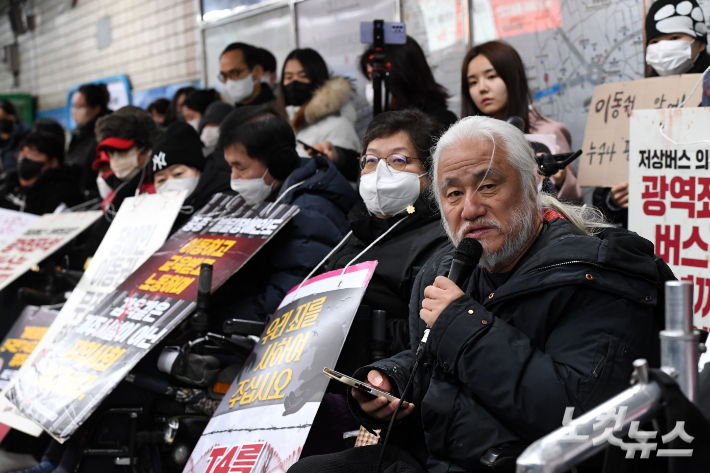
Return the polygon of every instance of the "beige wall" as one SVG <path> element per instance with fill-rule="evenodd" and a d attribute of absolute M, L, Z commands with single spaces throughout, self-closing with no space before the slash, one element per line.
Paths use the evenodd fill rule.
<path fill-rule="evenodd" d="M 196 13 L 194 0 L 79 0 L 74 8 L 68 8 L 69 0 L 35 0 L 37 27 L 33 33 L 27 33 L 19 37 L 21 67 L 20 88 L 12 88 L 12 77 L 6 65 L 0 63 L 0 93 L 27 92 L 39 97 L 38 110 L 44 110 L 64 106 L 66 102 L 67 92 L 74 85 L 117 74 L 126 74 L 131 82 L 132 88 L 136 91 L 200 79 L 198 38 L 196 32 Z M 111 45 L 99 51 L 97 43 L 97 21 L 106 16 L 111 16 Z M 0 17 L 0 46 L 14 41 L 6 14 Z"/>

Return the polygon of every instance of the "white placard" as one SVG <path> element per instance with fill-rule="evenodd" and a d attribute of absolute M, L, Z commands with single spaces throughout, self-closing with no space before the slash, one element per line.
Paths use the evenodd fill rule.
<path fill-rule="evenodd" d="M 630 119 L 629 188 L 629 229 L 654 243 L 654 251 L 666 261 L 678 279 L 691 281 L 694 285 L 694 326 L 707 330 L 710 326 L 710 197 L 710 144 L 707 132 L 710 127 L 710 108 L 674 108 L 658 110 L 635 110 Z"/>
<path fill-rule="evenodd" d="M 0 209 L 0 244 L 5 242 L 14 237 L 34 222 L 40 217 L 37 215 L 5 209 Z"/>
<path fill-rule="evenodd" d="M 6 287 L 21 275 L 59 249 L 89 226 L 101 216 L 102 212 L 98 211 L 81 212 L 58 214 L 46 214 L 38 219 L 18 235 L 4 243 L 0 248 L 0 291 Z"/>
<path fill-rule="evenodd" d="M 273 316 L 243 367 L 225 395 L 190 456 L 182 473 L 214 473 L 222 471 L 255 471 L 286 472 L 299 458 L 329 380 L 321 371 L 325 367 L 334 366 L 377 262 L 369 261 L 350 267 L 345 271 L 337 270 L 317 276 L 292 289 Z"/>
<path fill-rule="evenodd" d="M 186 191 L 158 194 L 146 194 L 125 199 L 83 276 L 43 338 L 13 379 L 17 379 L 30 369 L 37 358 L 43 354 L 72 327 L 82 320 L 87 311 L 98 304 L 132 273 L 165 242 L 186 196 Z M 42 429 L 32 421 L 32 429 L 27 428 L 28 419 L 17 411 L 4 395 L 14 383 L 10 382 L 0 393 L 0 422 L 31 435 L 39 435 Z"/>

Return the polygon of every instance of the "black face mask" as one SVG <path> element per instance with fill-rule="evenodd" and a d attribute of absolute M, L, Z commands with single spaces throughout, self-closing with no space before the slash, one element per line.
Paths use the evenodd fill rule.
<path fill-rule="evenodd" d="M 26 157 L 20 161 L 18 167 L 18 173 L 19 177 L 25 180 L 29 180 L 34 178 L 40 175 L 45 164 L 43 163 L 37 162 Z"/>
<path fill-rule="evenodd" d="M 287 106 L 288 105 L 301 106 L 308 100 L 311 98 L 314 87 L 312 83 L 307 83 L 296 80 L 283 87 Z"/>

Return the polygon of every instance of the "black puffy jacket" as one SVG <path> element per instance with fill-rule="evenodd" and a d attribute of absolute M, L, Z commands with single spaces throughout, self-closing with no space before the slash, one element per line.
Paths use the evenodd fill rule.
<path fill-rule="evenodd" d="M 82 197 L 78 190 L 77 179 L 70 169 L 63 167 L 49 169 L 42 173 L 34 184 L 28 187 L 20 186 L 18 175 L 16 171 L 10 172 L 0 185 L 0 207 L 7 209 L 39 215 L 54 212 L 62 203 L 71 208 L 82 202 Z"/>
<path fill-rule="evenodd" d="M 272 202 L 282 194 L 281 203 L 298 206 L 299 212 L 275 236 L 214 294 L 210 304 L 218 330 L 226 318 L 237 318 L 264 321 L 274 312 L 288 291 L 303 281 L 308 274 L 342 239 L 351 229 L 346 215 L 357 201 L 357 194 L 329 160 L 321 155 L 304 160 L 305 164 L 293 171 L 278 190 L 266 200 Z M 299 183 L 298 187 L 290 188 Z"/>
<path fill-rule="evenodd" d="M 414 281 L 419 271 L 434 253 L 445 246 L 448 240 L 441 224 L 441 220 L 435 203 L 421 195 L 414 205 L 414 212 L 385 219 L 379 218 L 369 213 L 364 203 L 360 202 L 355 206 L 348 216 L 353 233 L 345 244 L 324 263 L 323 272 L 344 268 L 349 263 L 358 263 L 377 259 L 378 264 L 363 297 L 361 304 L 367 306 L 372 310 L 383 310 L 387 312 L 387 337 L 389 354 L 393 355 L 405 349 L 409 342 L 409 331 L 407 325 L 409 314 L 408 306 Z M 360 253 L 395 224 L 405 219 L 358 259 L 354 260 Z M 343 350 L 343 354 L 347 356 L 347 350 Z M 362 343 L 366 340 L 357 340 Z"/>
<path fill-rule="evenodd" d="M 406 397 L 414 402 L 417 409 L 394 428 L 392 443 L 411 448 L 416 443 L 415 435 L 423 433 L 428 452 L 427 467 L 430 472 L 465 471 L 480 468 L 480 458 L 489 448 L 504 445 L 526 445 L 560 427 L 566 406 L 575 406 L 575 417 L 628 388 L 633 359 L 646 358 L 653 364 L 659 357 L 658 327 L 654 315 L 661 279 L 659 269 L 670 270 L 654 257 L 652 243 L 627 230 L 609 229 L 599 238 L 586 235 L 566 220 L 557 218 L 545 223 L 545 229 L 506 282 L 480 304 L 468 295 L 461 296 L 443 311 L 429 333 L 423 369 L 416 374 L 412 394 Z M 359 370 L 355 376 L 363 380 L 370 369 L 376 368 L 388 374 L 398 394 L 405 386 L 414 363 L 413 355 L 426 327 L 419 317 L 424 290 L 439 275 L 447 275 L 453 254 L 452 246 L 434 256 L 421 271 L 414 285 L 410 311 L 411 349 Z M 385 427 L 365 415 L 349 393 L 350 408 L 367 428 Z"/>

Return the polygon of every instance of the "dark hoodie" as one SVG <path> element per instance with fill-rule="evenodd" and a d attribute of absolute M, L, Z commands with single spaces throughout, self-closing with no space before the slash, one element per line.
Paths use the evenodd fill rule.
<path fill-rule="evenodd" d="M 308 274 L 342 239 L 351 229 L 346 215 L 358 200 L 357 194 L 328 159 L 321 156 L 316 156 L 291 173 L 279 189 L 266 200 L 272 202 L 285 193 L 279 202 L 299 207 L 299 213 L 278 233 L 242 268 L 215 293 L 211 305 L 217 324 L 228 318 L 237 318 L 264 321 L 274 312 L 288 291 L 301 282 Z M 295 183 L 300 186 L 289 190 Z"/>
<path fill-rule="evenodd" d="M 11 172 L 0 186 L 0 207 L 2 208 L 40 215 L 54 212 L 62 203 L 68 207 L 72 207 L 81 203 L 82 199 L 75 179 L 70 170 L 61 167 L 54 169 L 49 169 L 40 175 L 38 179 L 32 186 L 26 187 L 20 186 L 19 179 L 16 172 Z"/>

